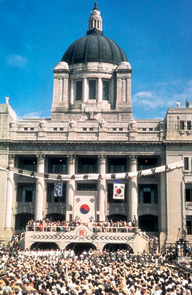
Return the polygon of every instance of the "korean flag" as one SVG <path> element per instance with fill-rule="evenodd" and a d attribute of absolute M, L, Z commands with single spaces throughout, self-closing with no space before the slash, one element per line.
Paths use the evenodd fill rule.
<path fill-rule="evenodd" d="M 74 219 L 79 219 L 84 222 L 88 222 L 91 219 L 95 220 L 95 197 L 93 194 L 92 197 L 89 193 L 89 195 L 83 195 L 78 194 L 80 195 L 76 195 L 74 199 Z"/>
<path fill-rule="evenodd" d="M 115 183 L 113 185 L 113 199 L 123 200 L 124 198 L 124 196 L 125 184 Z"/>

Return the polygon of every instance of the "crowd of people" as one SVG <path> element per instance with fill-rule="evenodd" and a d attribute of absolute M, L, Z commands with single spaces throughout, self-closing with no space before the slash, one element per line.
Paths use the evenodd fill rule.
<path fill-rule="evenodd" d="M 76 227 L 82 225 L 87 227 L 94 232 L 132 232 L 136 230 L 137 228 L 137 223 L 135 220 L 131 221 L 115 221 L 106 219 L 106 221 L 95 221 L 91 219 L 86 223 L 77 218 L 73 221 L 53 221 L 48 218 L 46 218 L 42 220 L 34 220 L 32 219 L 28 221 L 27 225 L 26 230 L 33 231 L 52 231 L 54 232 L 59 231 L 63 231 L 65 232 L 74 230 Z"/>
<path fill-rule="evenodd" d="M 187 263 L 182 269 L 180 266 L 168 263 L 169 253 L 163 255 L 158 253 L 154 254 L 139 253 L 133 254 L 126 250 L 118 250 L 114 252 L 94 250 L 84 251 L 78 256 L 71 250 L 44 251 L 42 250 L 37 251 L 21 250 L 17 249 L 11 253 L 6 249 L 0 250 L 0 294 L 5 295 L 12 295 L 16 294 L 21 295 L 38 294 L 43 295 L 59 295 L 72 294 L 77 295 L 86 294 L 135 295 L 185 295 L 192 294 L 192 275 L 190 271 L 191 264 Z"/>
<path fill-rule="evenodd" d="M 164 253 L 160 253 L 158 247 L 158 238 L 154 236 L 149 238 L 149 243 L 148 252 L 138 253 L 133 253 L 131 249 L 103 250 L 85 250 L 78 254 L 71 249 L 67 250 L 23 250 L 19 249 L 19 244 L 20 236 L 14 233 L 8 247 L 0 245 L 0 295 L 80 295 L 84 294 L 105 295 L 192 295 L 192 260 L 183 260 L 179 265 L 176 261 L 176 257 L 187 255 L 191 256 L 192 250 L 185 240 L 180 239 L 166 248 Z M 73 222 L 55 221 L 46 218 L 41 221 L 29 220 L 26 230 L 43 231 L 70 231 L 81 225 L 86 226 L 92 231 L 111 232 L 133 232 L 138 229 L 135 221 L 128 222 L 107 220 L 104 222 L 96 222 L 91 220 L 86 224 L 77 219 Z"/>

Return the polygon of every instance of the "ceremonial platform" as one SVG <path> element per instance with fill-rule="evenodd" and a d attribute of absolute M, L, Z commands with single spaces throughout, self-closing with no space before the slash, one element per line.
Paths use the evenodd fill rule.
<path fill-rule="evenodd" d="M 20 243 L 21 248 L 26 249 L 58 249 L 62 250 L 67 249 L 72 249 L 77 252 L 86 249 L 94 249 L 103 250 L 105 249 L 116 250 L 117 248 L 122 249 L 127 249 L 131 252 L 138 253 L 148 250 L 148 236 L 146 235 L 137 228 L 128 228 L 122 227 L 118 228 L 112 227 L 95 227 L 89 228 L 83 225 L 75 227 L 73 226 L 52 228 L 50 227 L 45 227 L 41 229 L 34 227 L 27 227 L 26 232 L 22 235 Z"/>

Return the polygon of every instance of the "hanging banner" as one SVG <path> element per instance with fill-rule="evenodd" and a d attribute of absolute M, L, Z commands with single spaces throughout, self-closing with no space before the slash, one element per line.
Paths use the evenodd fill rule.
<path fill-rule="evenodd" d="M 123 200 L 124 198 L 125 184 L 115 183 L 113 185 L 113 199 Z"/>
<path fill-rule="evenodd" d="M 22 169 L 8 166 L 0 164 L 0 170 L 5 171 L 12 171 L 13 173 L 33 178 L 42 178 L 46 180 L 68 181 L 68 180 L 72 179 L 81 180 L 94 180 L 103 179 L 107 180 L 124 179 L 134 177 L 138 177 L 150 175 L 163 172 L 167 172 L 176 169 L 184 167 L 183 160 L 177 162 L 162 166 L 149 169 L 132 172 L 119 173 L 105 174 L 104 175 L 98 174 L 76 174 L 72 175 L 64 174 L 41 173 Z"/>
<path fill-rule="evenodd" d="M 77 194 L 79 195 L 75 195 L 74 202 L 74 212 L 75 220 L 81 220 L 82 222 L 86 222 L 89 220 L 95 220 L 95 196 L 93 195 L 83 195 L 83 194 L 81 195 Z"/>
<path fill-rule="evenodd" d="M 54 186 L 54 197 L 62 197 L 63 195 L 63 183 L 55 183 Z"/>

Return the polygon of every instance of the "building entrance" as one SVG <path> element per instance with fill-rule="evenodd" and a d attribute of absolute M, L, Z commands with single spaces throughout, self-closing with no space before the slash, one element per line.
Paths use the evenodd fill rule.
<path fill-rule="evenodd" d="M 94 246 L 92 243 L 70 243 L 66 248 L 66 250 L 70 250 L 70 249 L 74 251 L 76 255 L 79 255 L 84 251 L 88 252 L 90 249 L 95 250 L 96 250 L 95 244 Z"/>

